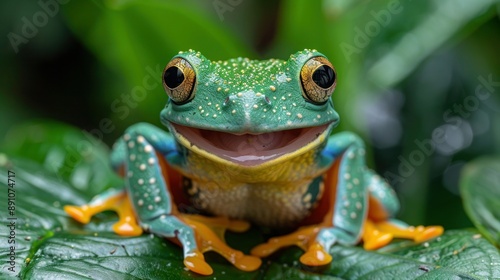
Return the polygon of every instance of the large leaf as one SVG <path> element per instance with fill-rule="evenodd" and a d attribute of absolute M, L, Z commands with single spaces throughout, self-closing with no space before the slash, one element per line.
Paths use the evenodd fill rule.
<path fill-rule="evenodd" d="M 9 171 L 14 172 L 16 209 L 11 213 L 0 210 L 0 219 L 5 222 L 10 217 L 16 217 L 15 239 L 16 243 L 15 273 L 9 272 L 10 263 L 2 262 L 2 271 L 13 277 L 17 275 L 24 279 L 189 279 L 196 275 L 183 269 L 181 249 L 168 241 L 148 234 L 132 238 L 121 237 L 111 232 L 110 227 L 117 217 L 110 213 L 98 214 L 89 225 L 82 225 L 68 218 L 62 209 L 62 205 L 86 201 L 99 190 L 89 184 L 87 189 L 79 189 L 70 182 L 74 176 L 63 176 L 37 157 L 43 155 L 44 139 L 50 147 L 46 153 L 58 147 L 63 151 L 70 151 L 79 141 L 65 142 L 64 138 L 39 138 L 40 142 L 31 144 L 33 159 L 0 155 L 0 185 L 7 189 Z M 227 279 L 430 279 L 451 279 L 455 278 L 480 279 L 500 278 L 500 254 L 496 248 L 474 231 L 447 231 L 443 236 L 431 241 L 418 245 L 408 241 L 398 241 L 379 251 L 365 251 L 361 247 L 335 246 L 331 250 L 334 260 L 330 265 L 320 268 L 303 267 L 298 261 L 301 251 L 296 247 L 280 251 L 263 264 L 261 269 L 255 272 L 244 272 L 237 270 L 216 254 L 207 254 L 207 258 L 216 272 L 208 278 Z M 248 248 L 262 241 L 263 233 L 253 228 L 249 233 L 228 235 L 230 245 L 248 252 Z M 35 126 L 42 131 L 57 131 L 62 135 L 74 135 L 73 140 L 88 139 L 84 134 L 77 136 L 77 130 L 60 125 L 46 124 L 29 124 L 28 128 Z M 90 170 L 104 167 L 97 159 L 107 155 L 107 150 L 101 148 L 95 150 L 94 160 L 85 161 L 81 155 L 74 158 L 85 162 Z M 0 258 L 8 259 L 10 251 L 8 243 L 3 241 L 0 245 Z M 2 227 L 0 238 L 6 241 L 11 233 Z M 16 139 L 30 139 L 18 131 Z M 0 200 L 7 201 L 7 192 L 0 193 Z M 9 153 L 20 155 L 22 151 L 14 149 Z M 75 171 L 81 165 L 72 165 Z M 107 176 L 113 176 L 107 168 Z M 29 157 L 29 153 L 24 153 L 24 157 Z M 33 132 L 24 130 L 27 135 Z M 19 145 L 28 145 L 26 141 Z"/>
<path fill-rule="evenodd" d="M 486 157 L 475 160 L 465 166 L 461 178 L 460 187 L 463 198 L 464 207 L 471 220 L 483 235 L 498 245 L 500 245 L 500 158 L 496 157 Z"/>

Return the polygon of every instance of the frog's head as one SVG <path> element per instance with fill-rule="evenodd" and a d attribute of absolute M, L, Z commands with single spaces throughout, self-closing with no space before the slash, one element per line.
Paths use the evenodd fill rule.
<path fill-rule="evenodd" d="M 197 52 L 191 50 L 187 52 L 181 52 L 170 61 L 163 72 L 163 85 L 169 97 L 169 101 L 161 113 L 162 122 L 171 130 L 180 144 L 192 151 L 215 160 L 246 166 L 255 166 L 277 160 L 285 155 L 304 152 L 319 146 L 325 141 L 331 130 L 340 120 L 330 97 L 336 86 L 336 74 L 333 66 L 324 55 L 314 50 L 306 50 L 295 53 L 286 61 L 274 59 L 258 61 L 245 58 L 237 58 L 224 61 L 210 61 Z"/>

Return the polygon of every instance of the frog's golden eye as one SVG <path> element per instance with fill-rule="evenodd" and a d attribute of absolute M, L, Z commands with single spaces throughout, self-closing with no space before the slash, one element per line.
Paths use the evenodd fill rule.
<path fill-rule="evenodd" d="M 183 104 L 191 100 L 194 96 L 194 89 L 196 81 L 196 74 L 193 68 L 190 63 L 186 60 L 178 57 L 173 59 L 168 63 L 163 72 L 163 85 L 166 92 L 173 102 L 177 104 Z"/>
<path fill-rule="evenodd" d="M 304 98 L 309 101 L 316 104 L 323 104 L 330 98 L 336 86 L 336 73 L 334 68 L 330 62 L 324 57 L 313 57 L 308 60 L 301 69 L 300 75 Z"/>

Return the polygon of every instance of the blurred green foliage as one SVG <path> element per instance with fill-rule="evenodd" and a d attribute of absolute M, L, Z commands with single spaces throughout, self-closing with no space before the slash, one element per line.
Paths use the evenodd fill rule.
<path fill-rule="evenodd" d="M 431 0 L 427 1 L 381 0 L 268 1 L 222 0 L 205 1 L 133 0 L 55 1 L 10 1 L 0 2 L 0 31 L 5 35 L 0 52 L 2 63 L 0 67 L 0 135 L 7 142 L 13 137 L 6 132 L 25 120 L 35 118 L 50 118 L 75 125 L 110 144 L 131 124 L 144 121 L 159 125 L 159 113 L 167 99 L 159 82 L 160 72 L 169 59 L 180 50 L 197 49 L 212 61 L 241 56 L 257 59 L 274 57 L 285 59 L 292 53 L 304 48 L 315 48 L 329 57 L 339 73 L 338 87 L 332 98 L 343 121 L 337 130 L 353 130 L 360 134 L 372 149 L 370 166 L 392 182 L 401 197 L 403 208 L 399 218 L 413 224 L 441 224 L 448 228 L 459 228 L 471 225 L 462 208 L 458 188 L 458 178 L 464 163 L 482 155 L 498 154 L 500 150 L 500 58 L 498 54 L 500 39 L 499 0 Z M 145 80 L 152 81 L 153 86 L 146 87 Z"/>

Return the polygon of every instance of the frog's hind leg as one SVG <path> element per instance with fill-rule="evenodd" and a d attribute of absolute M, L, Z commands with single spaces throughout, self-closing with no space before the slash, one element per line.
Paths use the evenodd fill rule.
<path fill-rule="evenodd" d="M 113 225 L 114 232 L 120 235 L 129 236 L 137 236 L 142 234 L 142 229 L 138 224 L 127 195 L 124 190 L 109 189 L 103 193 L 93 198 L 88 204 L 80 206 L 70 205 L 63 206 L 66 213 L 76 220 L 84 224 L 88 224 L 92 216 L 99 213 L 110 210 L 116 212 L 119 217 L 119 221 Z"/>
<path fill-rule="evenodd" d="M 377 249 L 386 245 L 396 238 L 412 239 L 416 242 L 422 242 L 438 236 L 444 232 L 442 226 L 430 226 L 426 227 L 422 226 L 410 226 L 403 222 L 392 218 L 399 211 L 399 202 L 392 188 L 382 179 L 377 175 L 373 173 L 369 179 L 369 208 L 368 217 L 364 226 L 362 239 L 364 243 L 363 245 L 365 249 L 370 250 Z"/>

